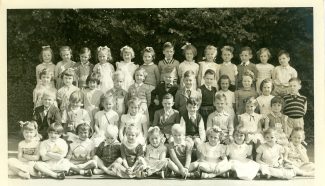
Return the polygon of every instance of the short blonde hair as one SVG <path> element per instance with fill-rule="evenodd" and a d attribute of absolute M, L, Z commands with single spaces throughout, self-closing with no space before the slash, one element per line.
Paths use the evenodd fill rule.
<path fill-rule="evenodd" d="M 171 129 L 172 134 L 176 133 L 177 132 L 182 134 L 185 135 L 185 131 L 184 127 L 183 127 L 179 124 L 174 124 Z"/>

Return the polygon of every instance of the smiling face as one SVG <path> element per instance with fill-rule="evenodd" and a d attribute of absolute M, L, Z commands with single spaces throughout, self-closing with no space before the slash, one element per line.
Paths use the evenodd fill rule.
<path fill-rule="evenodd" d="M 172 73 L 165 73 L 164 76 L 164 82 L 167 84 L 172 84 L 174 80 L 175 77 L 174 76 Z"/>
<path fill-rule="evenodd" d="M 86 141 L 84 140 L 88 139 L 89 135 L 89 131 L 87 130 L 81 130 L 80 132 L 79 130 L 78 136 L 81 141 Z"/>
<path fill-rule="evenodd" d="M 236 132 L 234 135 L 234 140 L 236 144 L 240 145 L 244 143 L 245 139 L 245 134 L 244 134 L 240 132 Z"/>
<path fill-rule="evenodd" d="M 25 140 L 28 141 L 32 141 L 33 139 L 36 135 L 36 130 L 23 130 L 23 135 Z"/>
<path fill-rule="evenodd" d="M 108 54 L 104 52 L 100 51 L 99 53 L 98 51 L 98 59 L 101 64 L 102 62 L 102 64 L 107 62 L 108 60 Z"/>
<path fill-rule="evenodd" d="M 275 132 L 270 132 L 272 133 L 267 133 L 264 137 L 267 144 L 271 146 L 273 146 L 276 142 L 277 138 L 276 137 Z"/>
<path fill-rule="evenodd" d="M 54 102 L 54 98 L 52 96 L 44 95 L 43 94 L 42 101 L 42 102 L 45 108 L 49 108 Z"/>
<path fill-rule="evenodd" d="M 135 74 L 135 82 L 138 83 L 143 83 L 146 77 L 145 76 L 143 72 L 139 70 L 140 71 L 136 71 Z"/>
<path fill-rule="evenodd" d="M 243 76 L 243 78 L 242 83 L 244 88 L 251 88 L 252 82 L 252 78 L 249 76 Z"/>
<path fill-rule="evenodd" d="M 136 142 L 137 137 L 137 133 L 136 132 L 132 130 L 129 130 L 126 132 L 126 136 L 128 143 L 132 144 Z"/>
<path fill-rule="evenodd" d="M 62 50 L 60 53 L 61 57 L 64 62 L 66 62 L 70 61 L 71 57 L 71 52 L 68 50 Z"/>
<path fill-rule="evenodd" d="M 255 109 L 256 109 L 256 105 L 252 103 L 246 103 L 245 110 L 246 108 L 246 113 L 250 114 L 254 113 Z"/>
<path fill-rule="evenodd" d="M 129 105 L 129 111 L 130 115 L 134 116 L 135 115 L 137 114 L 139 109 L 139 105 L 133 103 Z"/>
<path fill-rule="evenodd" d="M 172 109 L 172 107 L 174 104 L 172 97 L 171 99 L 164 99 L 162 100 L 162 104 L 165 110 L 167 110 L 167 111 Z"/>
<path fill-rule="evenodd" d="M 80 54 L 80 57 L 79 55 L 81 63 L 84 64 L 88 62 L 90 58 L 89 54 L 85 53 L 84 54 Z"/>
<path fill-rule="evenodd" d="M 285 67 L 289 65 L 290 57 L 286 56 L 288 55 L 283 54 L 279 56 L 278 59 L 281 66 Z"/>
<path fill-rule="evenodd" d="M 230 62 L 233 57 L 233 54 L 229 51 L 223 51 L 221 56 L 224 62 Z"/>
<path fill-rule="evenodd" d="M 223 111 L 226 104 L 226 100 L 224 99 L 216 99 L 215 102 L 216 109 L 218 112 L 222 112 Z"/>
<path fill-rule="evenodd" d="M 191 89 L 193 85 L 194 81 L 194 77 L 192 76 L 187 76 L 189 77 L 184 77 L 183 83 L 184 82 L 186 90 L 187 89 Z"/>
<path fill-rule="evenodd" d="M 304 135 L 302 131 L 296 131 L 295 133 L 294 131 L 292 135 L 291 133 L 290 140 L 295 146 L 296 146 L 300 144 L 301 144 L 304 139 Z"/>
<path fill-rule="evenodd" d="M 153 58 L 152 53 L 148 52 L 144 52 L 143 57 L 144 64 L 150 64 L 153 60 Z"/>
<path fill-rule="evenodd" d="M 163 52 L 164 55 L 167 60 L 171 60 L 173 57 L 174 53 L 174 49 L 170 47 L 168 47 L 164 49 Z"/>
<path fill-rule="evenodd" d="M 154 147 L 158 147 L 160 144 L 161 139 L 159 133 L 155 132 L 157 133 L 153 133 L 149 138 L 149 141 L 152 146 Z"/>
<path fill-rule="evenodd" d="M 52 53 L 50 51 L 46 50 L 42 52 L 42 56 L 43 62 L 48 63 L 50 63 L 52 59 Z"/>
<path fill-rule="evenodd" d="M 269 56 L 267 52 L 262 52 L 259 57 L 260 57 L 260 59 L 261 63 L 266 64 L 268 62 L 269 58 Z"/>
<path fill-rule="evenodd" d="M 172 135 L 174 139 L 174 140 L 176 143 L 180 143 L 184 140 L 184 136 L 185 137 L 183 133 L 179 131 L 172 131 Z"/>
<path fill-rule="evenodd" d="M 194 55 L 192 50 L 190 49 L 189 49 L 185 51 L 185 55 L 186 61 L 190 61 L 189 62 L 193 61 Z"/>
<path fill-rule="evenodd" d="M 215 146 L 220 143 L 219 136 L 219 134 L 215 132 L 211 132 L 208 137 L 208 141 L 211 146 Z"/>
<path fill-rule="evenodd" d="M 198 109 L 198 105 L 188 104 L 187 103 L 186 107 L 189 114 L 191 114 L 191 115 L 196 113 Z"/>
<path fill-rule="evenodd" d="M 297 95 L 298 94 L 300 89 L 301 89 L 301 84 L 299 82 L 295 81 L 291 81 L 290 83 L 289 81 L 289 85 L 291 94 Z"/>
<path fill-rule="evenodd" d="M 212 49 L 208 50 L 205 52 L 206 61 L 207 60 L 209 62 L 213 62 L 217 54 L 215 50 L 210 50 Z"/>
<path fill-rule="evenodd" d="M 270 82 L 268 83 L 264 83 L 263 87 L 262 88 L 262 92 L 264 96 L 269 96 L 271 94 L 272 90 L 272 83 Z"/>
<path fill-rule="evenodd" d="M 98 86 L 96 81 L 89 81 L 88 84 L 89 89 L 92 90 L 96 89 L 97 87 Z"/>
<path fill-rule="evenodd" d="M 113 104 L 113 99 L 104 99 L 102 103 L 102 107 L 103 106 L 105 111 L 109 111 L 113 108 L 114 102 Z"/>
<path fill-rule="evenodd" d="M 131 62 L 132 58 L 132 53 L 128 51 L 124 51 L 122 56 L 124 61 L 127 62 Z"/>
<path fill-rule="evenodd" d="M 61 134 L 57 133 L 59 132 L 54 131 L 50 131 L 48 134 L 49 138 L 50 141 L 54 142 L 58 139 L 60 138 Z"/>
<path fill-rule="evenodd" d="M 228 91 L 230 84 L 229 79 L 221 79 L 220 81 L 221 89 L 224 91 Z"/>

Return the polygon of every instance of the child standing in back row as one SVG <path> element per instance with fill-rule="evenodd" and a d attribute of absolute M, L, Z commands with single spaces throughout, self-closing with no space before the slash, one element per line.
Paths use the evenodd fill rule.
<path fill-rule="evenodd" d="M 151 47 L 146 47 L 142 52 L 143 61 L 144 61 L 143 65 L 141 65 L 141 68 L 145 69 L 145 70 L 147 73 L 147 75 L 144 81 L 144 84 L 147 84 L 149 87 L 150 92 L 155 89 L 155 87 L 159 84 L 160 80 L 160 73 L 158 67 L 153 61 L 155 58 L 155 52 L 153 48 Z"/>
<path fill-rule="evenodd" d="M 280 65 L 280 66 L 275 67 L 273 71 L 272 78 L 274 82 L 275 86 L 274 95 L 284 96 L 286 94 L 290 93 L 289 80 L 292 78 L 297 78 L 297 72 L 294 68 L 290 66 L 289 61 L 290 63 L 290 56 L 288 52 L 284 50 L 281 50 L 278 54 L 278 58 Z"/>
<path fill-rule="evenodd" d="M 93 72 L 95 72 L 99 74 L 100 80 L 100 90 L 105 93 L 110 89 L 113 87 L 112 75 L 114 72 L 114 68 L 112 64 L 110 62 L 112 61 L 111 50 L 106 46 L 103 47 L 101 46 L 97 48 L 97 55 L 99 63 L 97 63 L 93 69 Z"/>
<path fill-rule="evenodd" d="M 60 55 L 62 59 L 62 61 L 61 61 L 56 64 L 54 77 L 56 81 L 56 88 L 59 89 L 63 86 L 65 85 L 63 81 L 63 76 L 62 74 L 66 69 L 73 68 L 75 64 L 75 62 L 71 60 L 72 56 L 72 51 L 70 47 L 68 46 L 62 46 L 60 49 Z M 74 75 L 75 77 L 75 74 Z"/>
<path fill-rule="evenodd" d="M 257 52 L 257 56 L 259 59 L 261 63 L 257 64 L 256 63 L 257 74 L 256 89 L 259 94 L 261 93 L 260 86 L 260 85 L 263 80 L 268 78 L 271 79 L 271 77 L 274 67 L 273 65 L 268 63 L 269 58 L 270 60 L 271 55 L 270 51 L 266 48 L 262 48 L 258 51 Z"/>
<path fill-rule="evenodd" d="M 237 82 L 236 86 L 237 90 L 243 87 L 242 81 L 243 79 L 243 75 L 247 73 L 248 72 L 253 77 L 253 82 L 255 82 L 255 78 L 257 75 L 257 71 L 256 66 L 254 63 L 250 62 L 250 60 L 253 56 L 252 55 L 252 51 L 250 47 L 243 47 L 240 52 L 240 54 L 241 64 L 237 66 L 238 71 Z M 254 86 L 252 87 L 255 87 L 255 83 Z M 255 91 L 255 88 L 254 89 Z"/>
<path fill-rule="evenodd" d="M 194 72 L 194 76 L 195 76 L 193 83 L 193 88 L 196 89 L 197 87 L 197 78 L 199 70 L 199 65 L 196 63 L 195 62 L 194 58 L 195 58 L 197 54 L 197 50 L 196 47 L 189 43 L 186 43 L 182 48 L 184 56 L 185 56 L 185 61 L 180 64 L 179 66 L 179 70 L 178 75 L 180 79 L 180 86 L 181 88 L 184 87 L 184 76 L 185 72 L 189 71 L 189 70 Z"/>
<path fill-rule="evenodd" d="M 79 55 L 80 59 L 80 63 L 78 63 L 75 65 L 76 75 L 78 79 L 78 87 L 82 89 L 86 88 L 87 86 L 86 80 L 88 76 L 92 73 L 94 65 L 89 62 L 89 60 L 91 57 L 91 52 L 89 48 L 85 47 L 81 49 Z"/>
<path fill-rule="evenodd" d="M 180 64 L 178 60 L 174 59 L 173 56 L 175 52 L 174 50 L 174 46 L 170 42 L 166 42 L 163 46 L 163 53 L 165 57 L 164 59 L 159 61 L 158 66 L 159 71 L 161 76 L 160 77 L 160 81 L 164 81 L 163 72 L 167 71 L 164 69 L 167 68 L 171 68 L 171 72 L 174 77 L 175 77 L 174 82 L 176 84 L 177 84 L 177 80 L 179 64 Z"/>
<path fill-rule="evenodd" d="M 123 61 L 117 62 L 116 63 L 117 70 L 121 70 L 123 73 L 125 77 L 123 87 L 123 89 L 127 91 L 132 84 L 134 83 L 134 79 L 133 79 L 135 71 L 139 66 L 135 64 L 131 61 L 135 56 L 134 50 L 130 47 L 126 45 L 120 49 L 120 55 L 123 59 Z"/>
<path fill-rule="evenodd" d="M 229 90 L 234 91 L 236 90 L 235 84 L 236 86 L 236 80 L 238 72 L 237 70 L 237 66 L 231 62 L 231 60 L 233 57 L 234 48 L 230 46 L 225 46 L 221 49 L 223 62 L 220 66 L 219 73 L 220 76 L 225 75 L 227 75 L 229 78 L 230 79 Z"/>
<path fill-rule="evenodd" d="M 54 58 L 53 50 L 49 47 L 51 46 L 42 46 L 42 50 L 39 56 L 39 57 L 41 64 L 37 65 L 36 68 L 36 75 L 37 85 L 41 82 L 40 79 L 40 72 L 44 69 L 48 69 L 48 71 L 52 73 L 51 85 L 55 88 L 54 83 L 55 65 L 53 64 Z"/>
<path fill-rule="evenodd" d="M 215 75 L 213 81 L 212 80 L 212 85 L 215 87 L 217 87 L 217 81 L 219 78 L 219 71 L 220 65 L 215 62 L 215 61 L 217 54 L 217 48 L 211 45 L 208 45 L 205 49 L 204 54 L 205 52 L 205 61 L 199 62 L 198 82 L 198 86 L 204 85 L 205 84 L 205 80 L 204 75 L 205 77 L 205 72 L 209 69 L 213 71 Z"/>

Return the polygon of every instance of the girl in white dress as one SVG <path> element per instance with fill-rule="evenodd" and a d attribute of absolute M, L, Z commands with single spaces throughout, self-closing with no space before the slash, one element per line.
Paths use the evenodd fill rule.
<path fill-rule="evenodd" d="M 274 87 L 273 83 L 271 79 L 267 78 L 268 79 L 264 79 L 260 84 L 260 87 L 257 87 L 258 90 L 259 88 L 262 94 L 258 97 L 256 99 L 258 103 L 260 114 L 264 115 L 262 116 L 267 116 L 268 114 L 272 112 L 271 105 L 271 101 L 274 96 L 270 94 L 273 91 Z"/>
<path fill-rule="evenodd" d="M 203 61 L 199 62 L 198 82 L 198 86 L 205 84 L 205 81 L 203 77 L 207 69 L 210 69 L 214 71 L 215 73 L 215 78 L 212 84 L 212 86 L 216 87 L 218 91 L 218 87 L 217 82 L 219 78 L 219 63 L 218 65 L 215 61 L 217 54 L 217 49 L 215 46 L 209 45 L 205 48 L 204 53 L 205 51 L 205 61 Z"/>
<path fill-rule="evenodd" d="M 295 175 L 296 174 L 294 170 L 295 169 L 285 168 L 283 167 L 283 163 L 285 151 L 284 147 L 276 143 L 278 135 L 277 134 L 276 130 L 269 128 L 264 133 L 265 143 L 260 145 L 256 150 L 257 154 L 256 158 L 256 162 L 260 164 L 261 166 L 261 170 L 262 174 L 266 176 L 269 180 L 272 176 L 277 178 L 286 179 L 292 179 Z"/>
<path fill-rule="evenodd" d="M 106 92 L 113 87 L 112 75 L 114 72 L 114 68 L 112 64 L 110 62 L 112 61 L 111 50 L 106 46 L 103 47 L 101 46 L 97 48 L 97 55 L 99 63 L 98 63 L 94 66 L 93 71 L 94 72 L 98 73 L 100 76 L 100 90 L 105 93 Z"/>
<path fill-rule="evenodd" d="M 238 127 L 234 133 L 234 140 L 232 144 L 227 145 L 226 155 L 229 157 L 229 161 L 231 165 L 232 169 L 236 174 L 235 174 L 237 178 L 247 180 L 253 180 L 260 168 L 259 164 L 252 160 L 252 146 L 245 143 L 245 139 L 247 135 L 243 127 Z"/>
<path fill-rule="evenodd" d="M 194 46 L 190 43 L 186 43 L 182 48 L 184 56 L 185 56 L 185 62 L 184 60 L 181 64 L 180 62 L 179 68 L 178 75 L 180 79 L 180 86 L 181 88 L 184 87 L 183 79 L 184 77 L 185 72 L 190 70 L 194 72 L 195 78 L 195 80 L 193 84 L 193 89 L 195 89 L 196 91 L 197 85 L 197 78 L 199 70 L 199 65 L 196 63 L 195 62 L 194 58 L 195 58 L 197 54 L 197 50 L 195 46 Z"/>
<path fill-rule="evenodd" d="M 54 87 L 54 81 L 55 67 L 56 67 L 53 63 L 54 59 L 53 50 L 49 47 L 51 46 L 42 46 L 42 50 L 39 56 L 39 58 L 41 62 L 40 64 L 36 66 L 36 75 L 37 85 L 41 82 L 40 73 L 43 69 L 48 69 L 48 71 L 52 73 L 51 85 Z"/>
<path fill-rule="evenodd" d="M 23 141 L 19 142 L 18 147 L 18 158 L 12 158 L 8 159 L 9 175 L 17 175 L 25 179 L 29 179 L 31 175 L 36 177 L 37 173 L 34 170 L 34 166 L 36 162 L 37 161 L 38 161 L 40 157 L 39 152 L 39 144 L 40 144 L 38 136 L 37 129 L 38 127 L 36 122 L 34 121 L 28 121 L 26 122 L 20 122 L 21 129 L 24 137 Z"/>
<path fill-rule="evenodd" d="M 124 83 L 122 87 L 123 87 L 123 89 L 127 91 L 129 88 L 134 82 L 134 74 L 135 70 L 140 66 L 135 64 L 131 61 L 135 56 L 134 50 L 130 47 L 126 45 L 120 49 L 121 53 L 120 54 L 123 59 L 123 61 L 117 62 L 116 63 L 117 70 L 121 70 L 123 73 L 125 77 Z"/>
<path fill-rule="evenodd" d="M 33 91 L 33 96 L 34 108 L 38 107 L 42 105 L 43 105 L 42 100 L 43 94 L 46 92 L 50 92 L 56 95 L 57 91 L 57 89 L 50 83 L 53 82 L 53 78 L 54 74 L 52 73 L 50 69 L 46 69 L 46 68 L 39 72 L 39 81 L 34 90 Z M 56 101 L 55 104 L 56 105 L 57 105 Z"/>
<path fill-rule="evenodd" d="M 103 109 L 95 114 L 94 121 L 95 119 L 94 132 L 94 133 L 91 139 L 92 139 L 96 147 L 105 139 L 105 132 L 107 128 L 108 125 L 114 125 L 118 127 L 119 115 L 112 109 L 115 104 L 113 96 L 110 94 L 103 94 L 100 99 L 100 105 Z"/>
<path fill-rule="evenodd" d="M 125 129 L 131 124 L 136 126 L 139 130 L 139 134 L 138 138 L 140 143 L 143 144 L 145 144 L 145 140 L 147 136 L 148 126 L 148 121 L 146 116 L 141 112 L 140 111 L 140 101 L 138 98 L 134 97 L 128 101 L 128 110 L 129 110 L 128 114 L 125 114 L 121 116 L 119 128 L 119 135 L 120 141 L 123 141 L 125 137 Z"/>
<path fill-rule="evenodd" d="M 269 78 L 271 79 L 272 74 L 274 67 L 273 65 L 268 63 L 268 59 L 269 60 L 271 56 L 270 51 L 266 48 L 261 48 L 261 49 L 257 51 L 257 56 L 259 60 L 260 58 L 261 63 L 257 64 L 256 65 L 257 71 L 257 75 L 256 88 L 258 93 L 262 93 L 262 90 L 260 89 L 259 88 L 261 84 L 261 82 L 265 79 Z"/>

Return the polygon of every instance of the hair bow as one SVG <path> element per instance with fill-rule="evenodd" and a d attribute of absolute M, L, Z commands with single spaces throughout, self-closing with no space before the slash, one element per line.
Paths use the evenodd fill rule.
<path fill-rule="evenodd" d="M 153 48 L 151 47 L 146 47 L 145 50 L 148 51 L 153 51 Z"/>
<path fill-rule="evenodd" d="M 71 67 L 66 70 L 68 71 L 75 71 L 75 69 Z"/>
<path fill-rule="evenodd" d="M 28 121 L 24 121 L 26 122 L 22 121 L 19 121 L 19 124 L 21 128 L 22 128 L 30 122 Z"/>
<path fill-rule="evenodd" d="M 110 47 L 109 49 L 106 45 L 104 46 L 99 46 L 97 49 L 97 51 L 106 50 L 110 50 Z"/>
<path fill-rule="evenodd" d="M 42 49 L 50 48 L 50 46 L 48 45 L 46 46 L 42 46 Z"/>
<path fill-rule="evenodd" d="M 119 50 L 122 51 L 126 49 L 127 49 L 131 48 L 127 45 L 126 45 Z"/>
<path fill-rule="evenodd" d="M 186 47 L 191 45 L 191 43 L 187 42 L 186 41 L 185 45 L 182 46 L 181 49 L 185 49 Z"/>
<path fill-rule="evenodd" d="M 154 130 L 156 130 L 160 131 L 159 127 L 157 126 L 153 126 L 155 127 L 149 127 L 148 132 L 148 133 Z"/>

